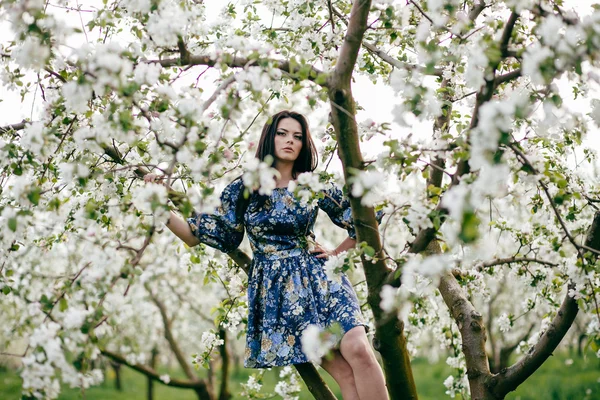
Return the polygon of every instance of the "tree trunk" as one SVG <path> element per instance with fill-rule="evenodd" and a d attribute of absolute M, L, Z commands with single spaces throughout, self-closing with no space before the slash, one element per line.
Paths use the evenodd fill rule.
<path fill-rule="evenodd" d="M 150 376 L 147 379 L 147 400 L 153 400 L 153 388 L 154 388 L 153 384 L 153 380 Z M 156 365 L 157 361 L 158 351 L 156 347 L 155 346 L 152 350 L 151 354 L 150 367 L 154 370 L 156 370 Z"/>
<path fill-rule="evenodd" d="M 587 337 L 588 336 L 584 333 L 582 334 L 580 334 L 578 340 L 578 349 L 577 349 L 579 358 L 580 357 L 583 357 L 583 344 Z"/>
<path fill-rule="evenodd" d="M 115 389 L 118 391 L 122 391 L 121 370 L 121 364 L 117 362 L 111 361 L 110 364 L 115 374 Z"/>
<path fill-rule="evenodd" d="M 220 327 L 219 333 L 219 337 L 223 340 L 223 344 L 220 348 L 221 362 L 222 360 L 221 371 L 221 379 L 219 393 L 219 400 L 229 400 L 231 397 L 228 384 L 229 382 L 229 360 L 228 343 L 227 339 L 226 330 Z"/>

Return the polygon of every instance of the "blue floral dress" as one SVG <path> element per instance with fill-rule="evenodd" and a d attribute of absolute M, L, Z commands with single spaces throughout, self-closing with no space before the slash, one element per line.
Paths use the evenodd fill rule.
<path fill-rule="evenodd" d="M 303 363 L 309 361 L 303 352 L 300 339 L 304 330 L 311 324 L 326 327 L 338 322 L 344 333 L 354 327 L 362 325 L 366 327 L 353 287 L 346 276 L 342 275 L 340 283 L 328 279 L 324 269 L 325 259 L 318 258 L 307 250 L 307 236 L 315 236 L 312 232 L 319 208 L 325 211 L 335 224 L 346 229 L 350 237 L 356 238 L 352 220 L 350 202 L 339 187 L 332 185 L 324 190 L 325 197 L 318 201 L 318 207 L 301 204 L 287 188 L 276 188 L 262 207 L 257 207 L 257 200 L 251 200 L 243 218 L 237 218 L 235 211 L 238 199 L 242 194 L 242 179 L 237 179 L 228 185 L 221 194 L 221 206 L 212 214 L 195 214 L 188 222 L 195 236 L 203 243 L 227 253 L 236 249 L 240 244 L 246 230 L 253 253 L 248 280 L 248 302 L 247 343 L 244 362 L 246 368 L 262 368 Z"/>

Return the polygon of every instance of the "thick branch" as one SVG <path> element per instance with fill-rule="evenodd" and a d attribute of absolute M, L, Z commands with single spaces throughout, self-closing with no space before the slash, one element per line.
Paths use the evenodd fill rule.
<path fill-rule="evenodd" d="M 1 127 L 0 128 L 0 134 L 3 134 L 10 131 L 17 131 L 25 129 L 26 125 L 28 122 L 23 121 L 23 122 L 13 124 Z"/>
<path fill-rule="evenodd" d="M 508 54 L 508 46 L 515 24 L 519 17 L 519 14 L 515 12 L 512 12 L 506 25 L 500 40 L 500 48 L 502 57 L 506 57 Z"/>
<path fill-rule="evenodd" d="M 576 301 L 567 293 L 557 314 L 548 328 L 544 333 L 538 342 L 524 358 L 511 367 L 490 379 L 487 385 L 490 391 L 494 393 L 499 398 L 503 398 L 509 392 L 514 390 L 538 369 L 554 351 L 572 324 L 578 312 L 578 307 Z M 574 288 L 573 284 L 568 285 L 568 291 Z"/>
<path fill-rule="evenodd" d="M 543 334 L 539 340 L 526 356 L 498 376 L 493 377 L 488 384 L 489 390 L 494 393 L 497 397 L 502 398 L 508 393 L 514 390 L 534 373 L 546 360 L 553 352 L 559 344 L 571 326 L 578 312 L 578 308 L 577 301 L 568 293 L 576 287 L 572 281 L 568 286 L 567 292 L 557 313 L 547 330 Z M 586 246 L 600 251 L 600 212 L 597 212 L 588 233 L 586 240 Z"/>
<path fill-rule="evenodd" d="M 304 66 L 293 64 L 286 60 L 277 60 L 261 58 L 255 59 L 250 59 L 243 57 L 238 57 L 231 55 L 222 55 L 217 59 L 207 55 L 194 55 L 189 57 L 187 65 L 204 65 L 212 67 L 218 64 L 224 64 L 232 68 L 243 68 L 249 64 L 263 65 L 270 64 L 275 68 L 277 68 L 284 72 L 288 73 L 293 77 L 306 67 L 310 69 L 307 79 L 316 83 L 322 86 L 326 86 L 326 74 L 317 68 L 310 66 Z M 157 63 L 164 67 L 181 66 L 182 59 L 178 58 L 169 58 L 171 59 L 153 60 L 148 60 L 147 63 Z"/>
<path fill-rule="evenodd" d="M 182 37 L 178 35 L 178 41 L 177 43 L 180 54 L 180 65 L 188 65 L 190 62 L 190 54 L 184 41 Z"/>
<path fill-rule="evenodd" d="M 146 288 L 152 300 L 159 310 L 163 323 L 165 337 L 180 366 L 187 377 L 191 380 L 197 379 L 178 344 L 173 334 L 171 327 L 171 323 L 167 315 L 167 311 L 165 306 L 152 292 L 149 286 L 146 284 Z"/>
<path fill-rule="evenodd" d="M 496 87 L 502 84 L 513 80 L 519 78 L 522 74 L 522 72 L 520 68 L 515 70 L 514 70 L 502 75 L 497 76 L 494 81 L 494 86 Z"/>
<path fill-rule="evenodd" d="M 371 0 L 355 0 L 353 4 L 347 31 L 340 52 L 335 71 L 335 75 L 343 81 L 347 81 L 348 85 L 358 56 L 358 52 L 362 44 L 362 40 L 366 29 L 368 16 L 371 4 Z"/>
<path fill-rule="evenodd" d="M 101 354 L 119 363 L 127 366 L 166 386 L 194 389 L 198 390 L 199 389 L 206 388 L 206 384 L 204 381 L 197 378 L 193 380 L 183 380 L 175 378 L 171 378 L 169 382 L 166 383 L 160 379 L 160 373 L 145 365 L 129 363 L 123 356 L 104 349 L 100 349 Z"/>
<path fill-rule="evenodd" d="M 448 306 L 452 316 L 456 322 L 461 333 L 462 347 L 467 367 L 467 373 L 471 390 L 471 397 L 474 399 L 482 399 L 485 395 L 485 389 L 484 382 L 490 375 L 489 365 L 487 355 L 485 348 L 486 336 L 486 330 L 484 326 L 481 314 L 477 312 L 466 296 L 464 292 L 454 276 L 449 271 L 442 275 L 440 282 L 439 289 L 444 301 Z M 434 241 L 429 244 L 428 250 L 435 253 L 441 253 L 438 241 Z"/>
<path fill-rule="evenodd" d="M 296 364 L 295 367 L 307 386 L 307 387 L 316 400 L 335 400 L 336 398 L 322 378 L 312 363 L 304 363 L 302 364 Z"/>
<path fill-rule="evenodd" d="M 468 15 L 469 19 L 473 22 L 475 22 L 475 21 L 481 13 L 486 7 L 485 2 L 484 0 L 480 0 L 478 4 L 475 5 Z"/>

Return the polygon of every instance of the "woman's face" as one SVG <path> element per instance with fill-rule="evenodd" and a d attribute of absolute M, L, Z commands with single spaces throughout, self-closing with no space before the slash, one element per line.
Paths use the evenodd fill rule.
<path fill-rule="evenodd" d="M 282 118 L 278 123 L 274 140 L 275 154 L 275 162 L 294 162 L 298 157 L 302 148 L 303 138 L 302 126 L 299 122 L 292 118 Z"/>

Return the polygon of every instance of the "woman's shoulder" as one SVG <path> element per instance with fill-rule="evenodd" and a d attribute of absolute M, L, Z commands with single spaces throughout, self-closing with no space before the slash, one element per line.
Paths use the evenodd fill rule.
<path fill-rule="evenodd" d="M 242 176 L 239 176 L 231 181 L 231 182 L 227 184 L 226 188 L 236 189 L 240 190 L 243 186 L 243 181 Z"/>
<path fill-rule="evenodd" d="M 244 188 L 243 181 L 240 176 L 238 177 L 233 180 L 226 185 L 222 192 L 222 196 L 230 199 L 234 199 L 237 198 Z"/>

